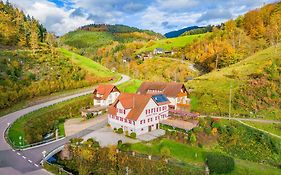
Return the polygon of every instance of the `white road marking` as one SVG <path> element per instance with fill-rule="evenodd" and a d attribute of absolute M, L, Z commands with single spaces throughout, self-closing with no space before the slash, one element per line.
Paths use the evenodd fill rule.
<path fill-rule="evenodd" d="M 38 165 L 34 163 L 35 166 L 38 167 Z"/>
<path fill-rule="evenodd" d="M 17 154 L 17 155 L 21 155 L 18 151 Z"/>
<path fill-rule="evenodd" d="M 24 159 L 26 159 L 26 157 L 24 156 L 21 157 Z"/>
<path fill-rule="evenodd" d="M 30 161 L 29 159 L 28 162 L 32 163 L 31 159 Z"/>
<path fill-rule="evenodd" d="M 13 152 L 16 152 L 14 151 L 16 150 L 12 149 Z"/>

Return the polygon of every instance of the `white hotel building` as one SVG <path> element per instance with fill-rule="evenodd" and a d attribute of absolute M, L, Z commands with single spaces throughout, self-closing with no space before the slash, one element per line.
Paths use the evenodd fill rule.
<path fill-rule="evenodd" d="M 114 103 L 108 108 L 108 122 L 112 128 L 112 129 L 117 128 L 115 129 L 122 128 L 124 132 L 127 131 L 130 133 L 134 132 L 138 135 L 143 134 L 148 132 L 159 128 L 159 122 L 167 118 L 168 116 L 168 106 L 170 102 L 166 96 L 162 94 L 153 95 L 149 94 L 137 94 L 121 93 Z"/>

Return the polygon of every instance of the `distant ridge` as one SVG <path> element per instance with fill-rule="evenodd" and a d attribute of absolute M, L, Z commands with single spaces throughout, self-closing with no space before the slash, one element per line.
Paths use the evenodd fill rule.
<path fill-rule="evenodd" d="M 177 37 L 188 31 L 199 28 L 198 26 L 189 26 L 191 27 L 187 27 L 179 30 L 169 32 L 165 34 L 163 35 L 168 38 L 172 38 Z"/>

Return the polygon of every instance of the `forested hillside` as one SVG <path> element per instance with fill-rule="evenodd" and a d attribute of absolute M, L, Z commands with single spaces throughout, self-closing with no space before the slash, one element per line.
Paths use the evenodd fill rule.
<path fill-rule="evenodd" d="M 77 55 L 70 55 L 63 52 L 58 48 L 58 44 L 55 36 L 47 32 L 45 28 L 36 20 L 26 15 L 8 2 L 6 3 L 0 2 L 0 110 L 11 106 L 23 100 L 39 96 L 48 95 L 54 92 L 65 90 L 78 88 L 92 85 L 98 82 L 106 82 L 115 78 L 115 75 L 108 69 L 92 61 L 86 63 L 91 67 L 87 69 L 77 62 L 81 60 L 85 60 L 85 58 L 77 57 Z M 91 69 L 95 69 L 97 71 L 92 71 Z"/>
<path fill-rule="evenodd" d="M 100 61 L 102 59 L 96 55 L 102 48 L 108 45 L 116 44 L 120 45 L 119 48 L 123 47 L 126 43 L 135 42 L 143 43 L 151 40 L 155 40 L 164 37 L 160 34 L 156 33 L 152 31 L 145 30 L 141 30 L 136 28 L 123 25 L 111 25 L 101 24 L 97 25 L 93 24 L 91 25 L 83 26 L 74 31 L 68 33 L 59 39 L 66 45 L 70 46 L 73 51 L 79 54 L 84 55 L 96 61 Z"/>
<path fill-rule="evenodd" d="M 281 24 L 281 2 L 277 3 L 269 4 L 261 8 L 250 11 L 234 20 L 230 20 L 218 27 L 213 28 L 211 33 L 204 38 L 195 41 L 183 50 L 187 59 L 197 64 L 202 66 L 209 71 L 222 68 L 238 62 L 253 54 L 270 46 L 273 46 L 280 42 Z"/>
<path fill-rule="evenodd" d="M 32 49 L 36 49 L 38 47 L 39 43 L 39 42 L 43 42 L 46 38 L 46 30 L 38 21 L 31 17 L 26 15 L 18 9 L 13 7 L 8 1 L 5 5 L 1 0 L 0 2 L 0 49 L 4 47 L 27 47 Z"/>

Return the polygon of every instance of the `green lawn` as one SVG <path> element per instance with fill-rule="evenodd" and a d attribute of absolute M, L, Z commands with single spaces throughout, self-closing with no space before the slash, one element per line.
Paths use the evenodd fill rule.
<path fill-rule="evenodd" d="M 204 152 L 208 152 L 213 150 L 211 150 L 197 147 L 186 144 L 179 143 L 175 141 L 167 139 L 161 139 L 160 141 L 158 140 L 146 143 L 137 143 L 132 145 L 131 149 L 137 152 L 147 154 L 157 155 L 161 155 L 161 149 L 165 147 L 170 149 L 170 157 L 187 163 L 203 164 L 204 162 Z M 277 168 L 272 166 L 257 163 L 245 160 L 237 159 L 235 159 L 235 168 L 233 172 L 229 173 L 229 175 L 243 175 L 247 174 L 252 175 L 280 175 L 281 173 L 280 169 Z M 219 150 L 215 150 L 213 151 L 217 151 Z"/>
<path fill-rule="evenodd" d="M 258 122 L 246 121 L 242 121 L 247 124 L 263 130 L 266 131 L 267 131 L 274 134 L 281 136 L 281 124 L 273 123 L 264 123 Z"/>
<path fill-rule="evenodd" d="M 60 122 L 58 128 L 59 136 L 65 136 L 65 134 L 64 123 L 62 122 L 61 124 Z"/>
<path fill-rule="evenodd" d="M 268 165 L 260 164 L 244 160 L 235 159 L 235 168 L 233 172 L 229 173 L 229 175 L 281 175 L 281 170 L 275 167 L 273 167 Z"/>
<path fill-rule="evenodd" d="M 142 153 L 149 154 L 157 155 L 161 155 L 161 149 L 165 147 L 169 149 L 171 154 L 170 156 L 178 160 L 183 161 L 189 163 L 202 163 L 204 162 L 203 153 L 204 150 L 200 148 L 191 146 L 186 144 L 179 143 L 175 141 L 167 139 L 162 139 L 159 143 L 159 141 L 150 142 L 149 144 L 141 143 L 137 143 L 132 145 L 132 150 Z"/>
<path fill-rule="evenodd" d="M 165 50 L 171 50 L 174 48 L 181 48 L 192 42 L 195 38 L 200 38 L 207 34 L 199 34 L 197 35 L 179 36 L 180 37 L 172 38 L 168 38 L 159 40 L 152 42 L 154 44 L 150 45 L 149 43 L 145 46 L 136 52 L 138 53 L 150 51 L 152 51 L 156 48 L 162 48 Z"/>
<path fill-rule="evenodd" d="M 91 73 L 94 75 L 104 77 L 110 77 L 115 75 L 117 74 L 112 72 L 109 69 L 94 61 L 89 58 L 82 56 L 67 50 L 63 48 L 61 48 L 61 51 L 64 55 L 68 57 L 75 63 L 80 67 L 84 69 L 90 73 Z M 118 73 L 117 75 L 120 76 Z"/>
<path fill-rule="evenodd" d="M 121 84 L 117 86 L 120 91 L 125 92 L 132 93 L 136 93 L 138 89 L 142 82 L 141 80 L 136 79 L 132 79 L 127 82 Z"/>

